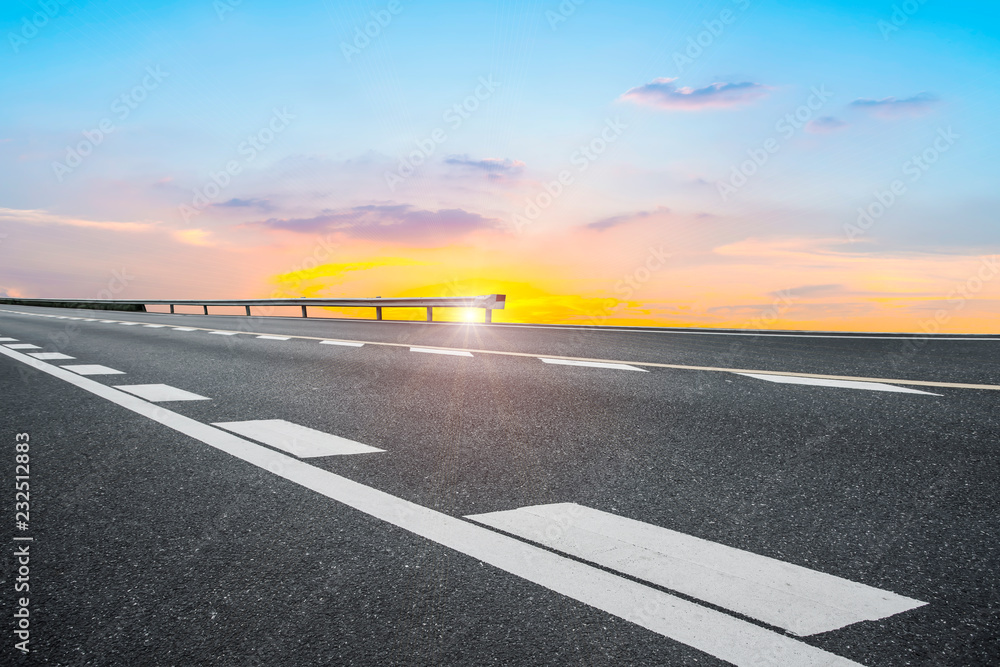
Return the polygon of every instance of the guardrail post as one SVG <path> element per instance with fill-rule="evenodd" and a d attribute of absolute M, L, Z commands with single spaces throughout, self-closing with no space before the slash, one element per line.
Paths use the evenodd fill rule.
<path fill-rule="evenodd" d="M 307 317 L 307 308 L 304 304 L 303 306 L 301 306 L 302 313 L 302 317 L 305 318 Z"/>
<path fill-rule="evenodd" d="M 246 307 L 245 305 L 246 316 L 248 316 L 248 318 L 251 314 L 250 306 L 248 304 Z"/>
<path fill-rule="evenodd" d="M 382 320 L 382 307 L 380 306 L 376 306 L 376 319 L 380 321 Z"/>
<path fill-rule="evenodd" d="M 207 305 L 203 305 L 203 311 L 205 315 L 208 315 L 208 307 Z"/>
<path fill-rule="evenodd" d="M 174 314 L 175 312 L 174 308 L 174 304 L 170 304 L 169 306 L 169 310 L 170 314 Z"/>
<path fill-rule="evenodd" d="M 433 307 L 426 307 L 426 321 L 428 322 L 432 322 L 433 320 Z"/>

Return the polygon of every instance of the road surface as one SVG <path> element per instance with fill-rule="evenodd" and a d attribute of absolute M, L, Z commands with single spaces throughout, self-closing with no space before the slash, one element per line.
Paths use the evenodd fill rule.
<path fill-rule="evenodd" d="M 7 493 L 18 475 L 30 478 L 30 520 L 19 530 L 10 497 L 4 609 L 19 610 L 17 549 L 30 551 L 28 655 L 9 631 L 4 664 L 115 665 L 723 665 L 994 665 L 1000 657 L 1000 510 L 996 481 L 1000 476 L 1000 338 L 753 334 L 182 315 L 2 306 L 0 310 L 0 380 Z M 29 434 L 30 473 L 14 468 L 18 433 Z"/>

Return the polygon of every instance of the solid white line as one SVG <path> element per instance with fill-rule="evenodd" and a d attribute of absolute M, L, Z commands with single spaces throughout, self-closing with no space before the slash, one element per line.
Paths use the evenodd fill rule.
<path fill-rule="evenodd" d="M 211 400 L 206 397 L 202 396 L 164 384 L 147 384 L 143 385 L 116 385 L 115 388 L 135 395 L 152 402 L 199 400 Z"/>
<path fill-rule="evenodd" d="M 926 603 L 831 575 L 638 521 L 571 503 L 559 503 L 470 516 L 468 518 L 629 575 L 745 615 L 803 636 L 829 631 L 865 620 L 877 620 L 922 606 Z"/>
<path fill-rule="evenodd" d="M 40 353 L 27 353 L 34 358 L 44 360 L 69 360 L 76 358 L 62 353 L 54 352 L 42 352 Z"/>
<path fill-rule="evenodd" d="M 771 663 L 791 667 L 856 667 L 860 664 L 750 623 L 548 551 L 374 489 L 163 408 L 138 399 L 101 384 L 1 347 L 0 354 L 16 359 L 236 457 L 367 514 L 578 601 L 594 607 L 741 667 L 760 666 L 761 656 L 767 656 Z"/>
<path fill-rule="evenodd" d="M 256 336 L 257 339 L 274 340 L 285 341 L 289 340 L 289 337 L 278 336 L 268 335 L 260 335 Z"/>
<path fill-rule="evenodd" d="M 385 451 L 361 443 L 279 419 L 213 423 L 214 425 L 288 452 L 300 458 L 371 453 Z"/>
<path fill-rule="evenodd" d="M 63 365 L 60 367 L 69 370 L 70 370 L 81 375 L 101 375 L 124 374 L 124 372 L 106 366 L 93 364 L 81 364 L 79 365 Z"/>
<path fill-rule="evenodd" d="M 590 367 L 608 369 L 648 372 L 648 370 L 634 366 L 626 364 L 607 362 L 581 361 L 576 360 L 538 357 L 540 360 L 546 363 L 551 364 L 577 366 Z"/>
<path fill-rule="evenodd" d="M 42 349 L 38 346 L 33 344 L 23 343 L 9 343 L 4 346 L 10 349 Z"/>
<path fill-rule="evenodd" d="M 895 385 L 873 382 L 842 380 L 792 376 L 749 373 L 736 373 L 741 375 L 771 382 L 780 383 L 854 389 L 930 395 L 935 396 L 941 396 L 941 394 L 912 389 Z"/>
<path fill-rule="evenodd" d="M 354 347 L 361 347 L 365 344 L 360 342 L 342 341 L 322 340 L 318 343 L 322 344 L 343 346 Z"/>
<path fill-rule="evenodd" d="M 410 347 L 410 352 L 426 353 L 453 356 L 473 357 L 473 356 L 470 352 L 457 350 L 414 347 Z"/>

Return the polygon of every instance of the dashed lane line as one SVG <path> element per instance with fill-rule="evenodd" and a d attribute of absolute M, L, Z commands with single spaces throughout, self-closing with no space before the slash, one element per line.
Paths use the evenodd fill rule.
<path fill-rule="evenodd" d="M 122 371 L 105 366 L 96 364 L 80 364 L 78 365 L 63 365 L 60 367 L 69 370 L 81 375 L 103 375 L 126 374 Z"/>
<path fill-rule="evenodd" d="M 420 347 L 411 347 L 409 347 L 409 352 L 444 355 L 468 357 L 474 356 L 471 352 L 462 350 Z"/>
<path fill-rule="evenodd" d="M 289 340 L 289 337 L 284 336 L 264 335 L 259 335 L 255 337 L 258 339 L 270 340 L 285 341 Z"/>
<path fill-rule="evenodd" d="M 564 360 L 628 365 L 651 368 L 665 368 L 681 370 L 743 374 L 752 374 L 864 382 L 871 382 L 900 385 L 999 391 L 1000 385 L 871 377 L 805 373 L 797 372 L 690 365 L 640 361 L 587 358 L 530 353 L 464 348 L 450 348 L 434 346 L 423 346 L 423 349 L 434 349 L 512 357 L 560 359 Z M 327 339 L 313 336 L 289 335 L 289 339 L 304 340 L 315 340 L 325 344 L 373 345 L 378 346 L 411 348 L 410 344 L 379 341 L 360 341 Z M 224 332 L 212 329 L 197 327 L 173 327 L 174 330 L 189 331 Z M 228 335 L 244 334 L 259 335 L 268 335 L 261 332 L 241 331 L 228 331 Z M 25 315 L 32 315 L 18 311 L 2 311 Z M 114 322 L 108 319 L 101 322 Z"/>
<path fill-rule="evenodd" d="M 577 366 L 631 371 L 648 372 L 646 369 L 639 368 L 633 365 L 618 363 L 607 362 L 587 361 L 569 359 L 540 357 L 541 361 L 548 364 Z"/>
<path fill-rule="evenodd" d="M 349 341 L 331 340 L 319 340 L 320 344 L 333 345 L 339 346 L 354 347 L 361 347 L 365 344 L 362 342 Z"/>
<path fill-rule="evenodd" d="M 802 636 L 832 631 L 857 622 L 880 619 L 920 607 L 927 603 L 832 575 L 646 523 L 572 503 L 558 503 L 469 516 L 467 518 L 602 566 L 744 615 Z"/>
<path fill-rule="evenodd" d="M 0 353 L 56 377 L 251 464 L 350 507 L 572 599 L 591 606 L 741 667 L 759 665 L 763 655 L 776 664 L 791 667 L 856 667 L 860 664 L 774 631 L 684 599 L 475 524 L 405 500 L 322 469 L 110 387 L 8 349 L 0 347 Z"/>
<path fill-rule="evenodd" d="M 144 384 L 142 385 L 116 385 L 115 388 L 134 395 L 151 402 L 181 401 L 196 400 L 210 400 L 209 398 L 184 390 L 163 384 Z"/>
<path fill-rule="evenodd" d="M 741 375 L 771 382 L 778 383 L 854 389 L 893 392 L 942 396 L 939 394 L 884 383 L 825 379 L 806 377 L 800 377 L 753 373 L 738 373 Z"/>
<path fill-rule="evenodd" d="M 279 419 L 227 422 L 218 422 L 213 425 L 258 441 L 289 453 L 300 458 L 349 455 L 383 452 L 384 450 L 373 447 L 338 436 Z"/>

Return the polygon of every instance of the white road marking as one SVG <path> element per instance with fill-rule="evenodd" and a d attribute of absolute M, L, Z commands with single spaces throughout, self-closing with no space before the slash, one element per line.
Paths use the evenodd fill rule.
<path fill-rule="evenodd" d="M 4 346 L 11 349 L 42 349 L 38 346 L 33 344 L 21 343 L 8 343 Z"/>
<path fill-rule="evenodd" d="M 760 665 L 762 656 L 767 656 L 771 663 L 791 667 L 856 667 L 860 664 L 743 620 L 691 602 L 538 547 L 374 489 L 166 409 L 137 399 L 118 390 L 1 347 L 0 354 L 11 357 L 247 462 L 360 511 L 565 596 L 591 606 L 741 667 Z"/>
<path fill-rule="evenodd" d="M 841 380 L 783 375 L 777 375 L 750 373 L 737 373 L 745 376 L 777 383 L 782 383 L 868 390 L 941 396 L 941 394 L 912 389 L 895 385 L 863 381 Z"/>
<path fill-rule="evenodd" d="M 877 620 L 922 606 L 926 603 L 831 575 L 649 524 L 571 503 L 522 507 L 515 510 L 468 516 L 468 518 L 603 566 L 804 636 L 834 630 L 860 621 Z"/>
<path fill-rule="evenodd" d="M 196 329 L 197 328 L 185 327 L 173 327 L 174 332 L 175 331 L 195 331 Z"/>
<path fill-rule="evenodd" d="M 633 371 L 648 372 L 647 370 L 627 364 L 618 363 L 587 361 L 581 361 L 568 359 L 550 358 L 539 357 L 540 360 L 546 363 L 553 364 L 577 366 Z"/>
<path fill-rule="evenodd" d="M 14 342 L 18 341 L 18 339 L 9 337 L 0 337 L 0 342 Z"/>
<path fill-rule="evenodd" d="M 99 375 L 124 374 L 124 372 L 106 366 L 94 364 L 82 364 L 78 365 L 64 365 L 60 367 L 62 368 L 70 370 L 81 375 Z"/>
<path fill-rule="evenodd" d="M 385 451 L 358 442 L 279 419 L 230 422 L 221 422 L 212 424 L 290 453 L 300 458 L 371 453 Z"/>
<path fill-rule="evenodd" d="M 410 347 L 410 352 L 437 354 L 455 356 L 471 357 L 473 356 L 470 352 L 458 350 L 446 349 L 440 349 L 416 347 Z"/>
<path fill-rule="evenodd" d="M 163 328 L 167 325 L 159 324 L 147 324 L 143 325 L 146 328 Z"/>
<path fill-rule="evenodd" d="M 364 345 L 364 343 L 359 342 L 343 341 L 321 340 L 319 344 L 336 345 L 341 346 L 356 347 L 360 347 Z"/>
<path fill-rule="evenodd" d="M 257 339 L 274 340 L 285 341 L 289 340 L 289 337 L 278 336 L 268 335 L 260 335 L 256 336 Z"/>
<path fill-rule="evenodd" d="M 812 377 L 824 379 L 903 385 L 999 391 L 1000 384 L 983 384 L 903 379 L 895 378 L 873 378 L 777 371 L 766 369 L 746 369 L 664 363 L 632 360 L 609 360 L 563 357 L 566 361 L 576 361 L 592 363 L 609 363 L 619 365 L 632 365 L 642 367 L 675 369 L 680 370 L 745 374 L 786 375 L 796 377 Z M 457 351 L 466 351 L 472 354 L 489 354 L 502 356 L 539 358 L 537 354 L 494 350 L 456 348 Z M 1000 341 L 1000 338 L 975 338 L 959 337 L 937 338 L 909 337 L 893 337 L 899 340 L 972 340 L 983 341 L 987 340 Z M 407 344 L 378 341 L 353 341 L 357 346 L 368 345 L 395 347 L 411 347 Z M 289 337 L 299 340 L 317 340 L 322 343 L 327 342 L 313 336 L 294 335 Z M 741 335 L 758 336 L 757 332 L 750 333 L 700 332 L 701 333 L 719 333 L 719 335 Z M 655 333 L 684 333 L 669 331 L 654 331 L 637 329 L 636 332 Z M 28 313 L 0 309 L 0 312 L 8 312 L 20 315 L 32 315 Z M 389 321 L 378 322 L 389 324 L 408 324 L 404 321 Z M 796 336 L 822 338 L 834 336 L 820 336 L 793 334 Z M 349 344 L 349 341 L 330 341 L 329 344 Z M 560 328 L 558 327 L 526 326 L 525 328 Z M 198 330 L 195 328 L 177 327 L 176 330 Z M 376 322 L 373 320 L 355 320 L 359 323 Z M 242 331 L 233 333 L 257 334 L 257 332 Z M 567 327 L 561 327 L 572 330 L 591 330 Z M 857 336 L 837 336 L 839 337 L 864 338 Z M 443 325 L 452 323 L 437 323 Z M 513 327 L 518 325 L 503 325 Z"/>
<path fill-rule="evenodd" d="M 219 335 L 230 336 L 238 334 L 240 332 L 230 331 L 210 331 L 207 333 L 214 335 Z"/>
<path fill-rule="evenodd" d="M 134 326 L 140 324 L 139 322 L 123 321 L 118 323 L 121 325 L 130 326 Z"/>
<path fill-rule="evenodd" d="M 115 388 L 132 394 L 151 402 L 175 401 L 198 400 L 210 400 L 209 398 L 202 396 L 180 389 L 163 384 L 147 384 L 143 385 L 116 385 Z"/>
<path fill-rule="evenodd" d="M 93 322 L 98 320 L 95 318 L 84 318 L 84 321 Z"/>
<path fill-rule="evenodd" d="M 40 353 L 27 353 L 32 357 L 43 360 L 70 360 L 76 358 L 62 353 L 54 352 L 42 352 Z"/>
<path fill-rule="evenodd" d="M 117 321 L 113 320 L 99 320 L 100 323 L 117 323 Z"/>

